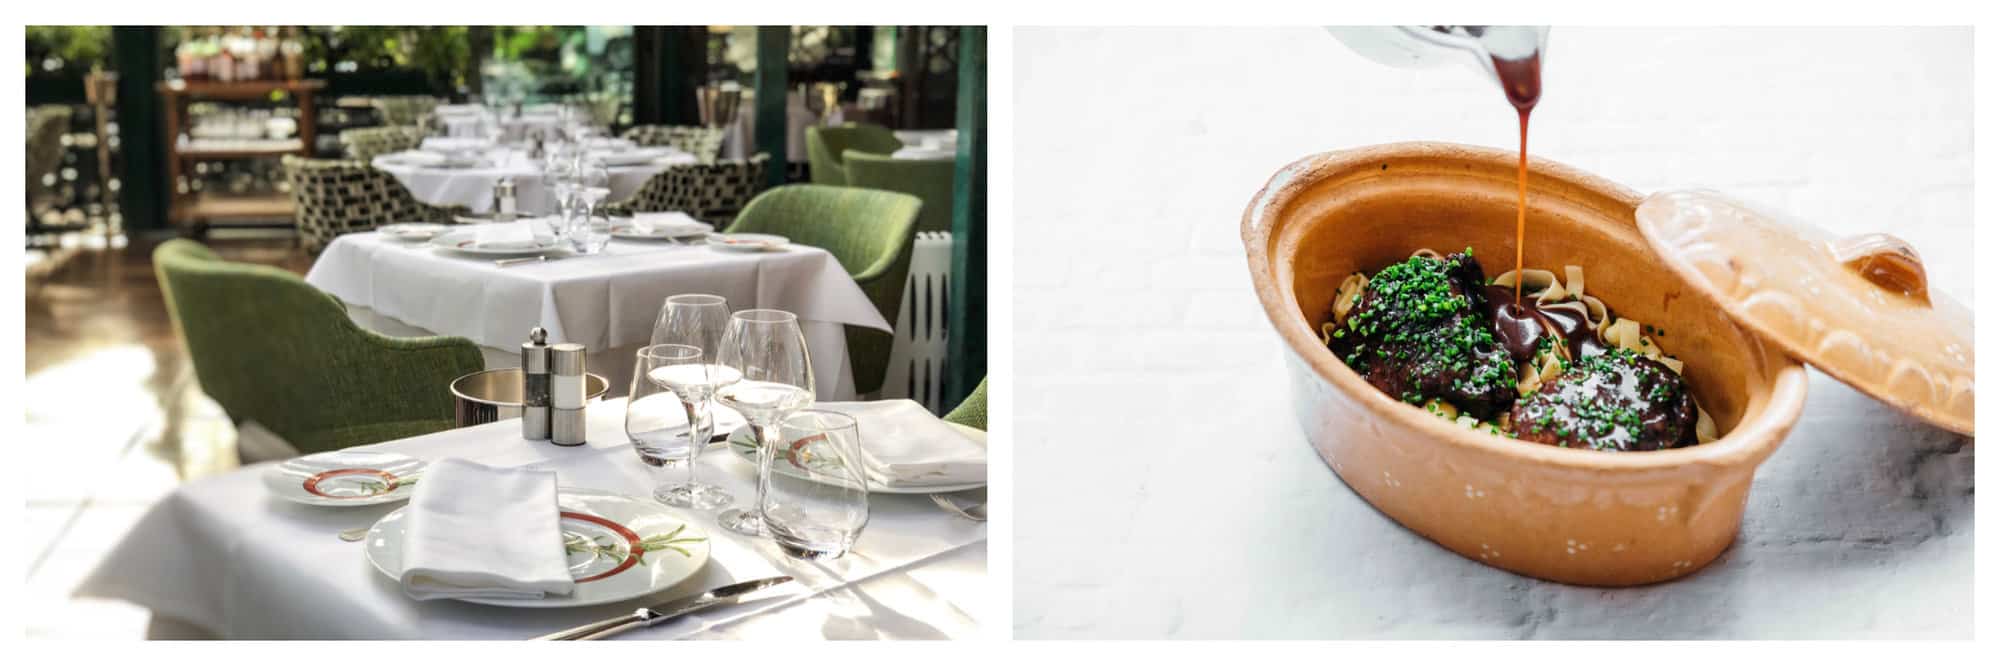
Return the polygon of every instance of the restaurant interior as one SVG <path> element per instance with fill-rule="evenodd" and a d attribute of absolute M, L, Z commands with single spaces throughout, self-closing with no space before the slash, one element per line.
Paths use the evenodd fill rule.
<path fill-rule="evenodd" d="M 978 26 L 28 26 L 25 435 L 67 445 L 27 448 L 33 470 L 93 469 L 92 474 L 28 474 L 28 638 L 530 638 L 710 591 L 732 603 L 579 636 L 945 638 L 975 635 L 985 617 L 986 30 Z M 450 557 L 475 534 L 448 520 L 451 506 L 481 505 L 481 521 L 531 516 L 552 497 L 563 518 L 520 528 L 562 535 L 563 550 L 497 543 L 477 562 Z"/>

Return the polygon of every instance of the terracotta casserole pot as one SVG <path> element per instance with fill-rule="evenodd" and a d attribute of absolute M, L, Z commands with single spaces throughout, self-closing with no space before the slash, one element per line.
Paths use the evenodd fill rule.
<path fill-rule="evenodd" d="M 1774 451 L 1801 413 L 1808 381 L 1803 367 L 1741 326 L 1661 263 L 1635 226 L 1634 210 L 1642 197 L 1628 188 L 1553 162 L 1531 159 L 1525 266 L 1558 271 L 1565 265 L 1583 266 L 1588 290 L 1622 316 L 1667 329 L 1660 346 L 1685 362 L 1685 377 L 1723 436 L 1716 441 L 1679 449 L 1645 452 L 1604 452 L 1534 444 L 1460 427 L 1379 392 L 1322 345 L 1318 330 L 1345 275 L 1374 272 L 1425 247 L 1447 253 L 1471 246 L 1492 277 L 1512 268 L 1515 245 L 1517 155 L 1511 151 L 1440 143 L 1401 143 L 1331 152 L 1308 157 L 1280 170 L 1248 205 L 1241 228 L 1256 293 L 1285 346 L 1295 415 L 1319 455 L 1350 488 L 1392 519 L 1455 552 L 1494 567 L 1553 581 L 1602 586 L 1636 585 L 1672 579 L 1700 569 L 1729 546 L 1737 532 L 1755 468 Z"/>

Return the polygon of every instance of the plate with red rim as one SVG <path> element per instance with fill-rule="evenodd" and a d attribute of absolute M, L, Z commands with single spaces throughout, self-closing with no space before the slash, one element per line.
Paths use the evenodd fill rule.
<path fill-rule="evenodd" d="M 797 454 L 813 437 L 792 442 L 785 454 L 774 458 L 772 469 L 774 473 L 818 483 L 827 482 L 807 470 L 808 462 L 801 460 Z M 902 494 L 924 494 L 954 492 L 985 487 L 987 482 L 928 485 L 900 485 L 888 486 L 870 482 L 867 489 L 871 493 Z M 750 425 L 744 424 L 732 430 L 726 441 L 732 453 L 753 467 L 759 464 L 757 438 Z M 986 432 L 947 421 L 949 426 L 970 438 L 982 443 L 986 442 Z"/>
<path fill-rule="evenodd" d="M 499 606 L 541 608 L 590 606 L 625 601 L 666 591 L 698 574 L 710 558 L 709 532 L 655 501 L 598 490 L 563 487 L 557 493 L 564 550 L 575 585 L 572 594 L 533 599 L 460 599 L 465 602 Z M 365 557 L 378 571 L 394 580 L 401 580 L 403 543 L 408 506 L 387 514 L 370 528 L 366 541 Z M 493 538 L 511 538 L 512 530 L 495 528 Z"/>
<path fill-rule="evenodd" d="M 365 451 L 334 451 L 309 455 L 285 461 L 267 469 L 261 477 L 266 487 L 275 496 L 298 503 L 321 506 L 366 506 L 404 500 L 410 496 L 427 463 L 403 454 Z"/>
<path fill-rule="evenodd" d="M 768 234 L 746 233 L 715 233 L 707 235 L 707 242 L 713 248 L 726 250 L 752 252 L 781 250 L 789 245 L 789 240 L 783 236 Z"/>

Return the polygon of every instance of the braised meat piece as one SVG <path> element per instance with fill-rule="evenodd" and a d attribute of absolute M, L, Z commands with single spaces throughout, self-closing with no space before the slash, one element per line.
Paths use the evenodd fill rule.
<path fill-rule="evenodd" d="M 1521 399 L 1511 411 L 1513 434 L 1517 439 L 1572 448 L 1625 451 L 1648 451 L 1696 444 L 1697 409 L 1682 377 L 1664 365 L 1626 349 L 1616 349 L 1583 358 L 1558 377 L 1541 385 L 1534 393 Z"/>
<path fill-rule="evenodd" d="M 1417 256 L 1386 268 L 1371 277 L 1344 322 L 1331 334 L 1329 347 L 1368 382 L 1390 396 L 1415 405 L 1435 398 L 1454 404 L 1460 412 L 1486 421 L 1506 411 L 1517 399 L 1515 367 L 1507 352 L 1498 346 L 1491 326 L 1484 316 L 1484 272 L 1469 250 L 1439 259 Z"/>

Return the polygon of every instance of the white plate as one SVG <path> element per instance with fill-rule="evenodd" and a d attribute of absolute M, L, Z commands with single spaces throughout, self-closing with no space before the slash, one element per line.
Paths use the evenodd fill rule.
<path fill-rule="evenodd" d="M 538 236 L 526 242 L 496 243 L 492 242 L 481 244 L 478 240 L 478 230 L 462 228 L 431 239 L 431 245 L 438 249 L 484 256 L 519 256 L 543 254 L 558 250 L 561 246 L 555 239 Z"/>
<path fill-rule="evenodd" d="M 421 146 L 423 150 L 441 153 L 457 153 L 488 150 L 494 147 L 494 143 L 490 140 L 482 137 L 428 137 L 422 140 Z"/>
<path fill-rule="evenodd" d="M 275 496 L 298 503 L 322 506 L 364 506 L 404 500 L 409 497 L 426 463 L 402 454 L 358 451 L 335 451 L 309 455 L 289 460 L 267 469 L 261 477 L 266 487 Z"/>
<path fill-rule="evenodd" d="M 433 223 L 395 223 L 378 227 L 377 231 L 386 236 L 397 240 L 412 241 L 424 241 L 432 238 L 448 229 L 445 225 Z"/>
<path fill-rule="evenodd" d="M 671 155 L 673 151 L 665 148 L 653 147 L 648 147 L 619 152 L 606 152 L 592 153 L 591 157 L 600 161 L 606 166 L 629 166 L 647 164 Z"/>
<path fill-rule="evenodd" d="M 593 152 L 600 151 L 609 153 L 634 150 L 638 147 L 636 143 L 627 139 L 607 137 L 587 139 L 584 143 L 585 149 Z"/>
<path fill-rule="evenodd" d="M 936 485 L 902 485 L 891 487 L 875 484 L 871 480 L 868 491 L 892 494 L 926 494 L 958 491 L 984 487 L 986 482 Z M 748 424 L 731 431 L 727 441 L 730 450 L 754 467 L 757 463 L 755 437 Z M 786 456 L 777 456 L 773 462 L 773 472 L 795 478 L 818 482 Z M 946 422 L 966 436 L 983 444 L 986 440 L 986 432 Z"/>
<path fill-rule="evenodd" d="M 595 490 L 559 487 L 560 526 L 569 548 L 570 571 L 577 584 L 571 595 L 529 599 L 461 599 L 470 603 L 512 607 L 579 607 L 626 601 L 664 591 L 696 575 L 710 558 L 709 533 L 655 501 Z M 369 529 L 365 553 L 369 562 L 382 574 L 400 581 L 407 506 L 391 512 Z M 496 526 L 492 538 L 511 538 L 510 531 Z"/>
<path fill-rule="evenodd" d="M 789 243 L 788 239 L 782 236 L 768 234 L 740 233 L 727 234 L 723 233 L 715 233 L 707 236 L 707 241 L 710 246 L 720 250 L 754 252 L 784 249 Z"/>
<path fill-rule="evenodd" d="M 390 163 L 403 166 L 437 169 L 465 169 L 484 165 L 484 160 L 472 156 L 462 155 L 452 155 L 422 150 L 393 153 L 383 158 Z"/>

